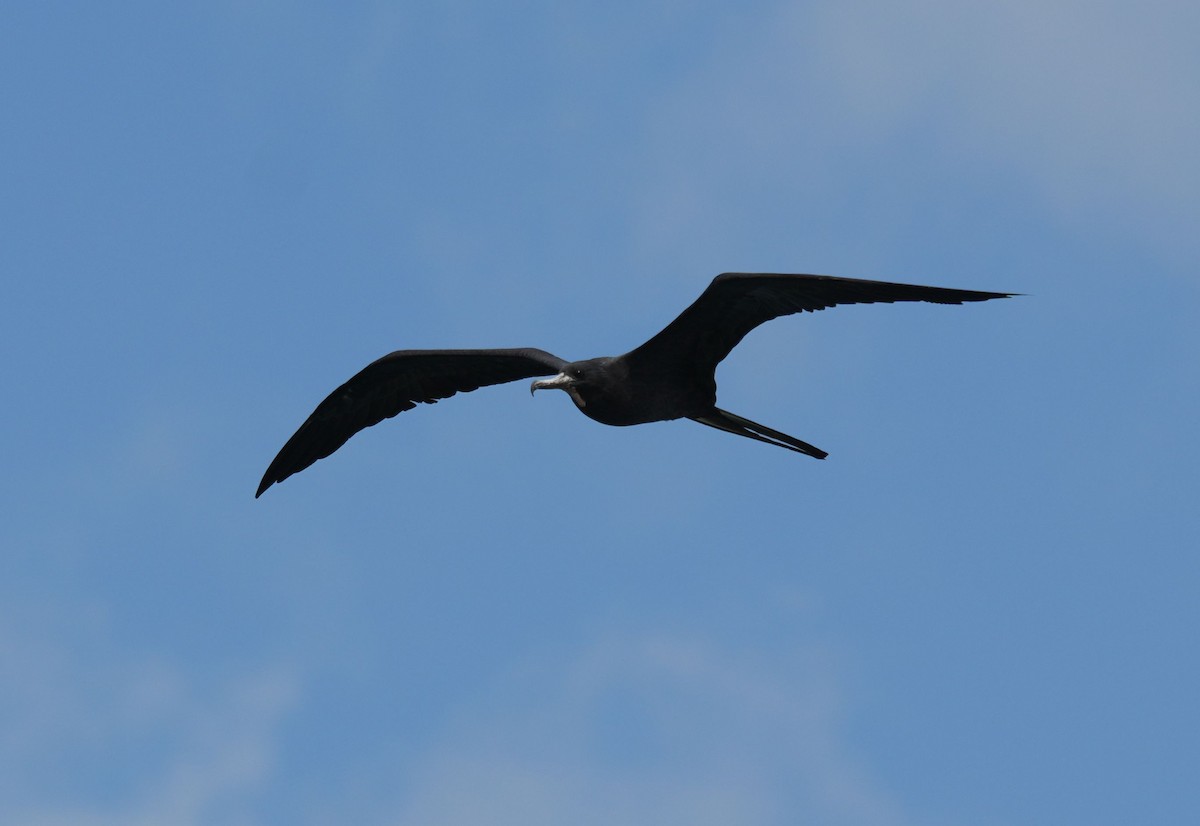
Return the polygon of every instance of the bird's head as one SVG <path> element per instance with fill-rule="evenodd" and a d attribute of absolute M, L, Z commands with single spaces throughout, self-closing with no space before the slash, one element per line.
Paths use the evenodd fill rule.
<path fill-rule="evenodd" d="M 607 368 L 612 359 L 607 357 L 574 362 L 564 366 L 559 374 L 549 379 L 534 381 L 531 385 L 531 395 L 539 389 L 560 389 L 566 391 L 578 408 L 586 411 L 588 400 L 598 392 L 602 393 L 612 379 Z"/>

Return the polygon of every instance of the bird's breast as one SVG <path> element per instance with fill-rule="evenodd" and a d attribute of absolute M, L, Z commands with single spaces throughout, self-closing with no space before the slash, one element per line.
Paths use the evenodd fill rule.
<path fill-rule="evenodd" d="M 628 381 L 617 389 L 602 393 L 582 394 L 582 399 L 576 399 L 576 404 L 584 414 L 596 421 L 613 426 L 626 426 L 700 415 L 712 408 L 715 403 L 715 389 L 696 384 L 686 384 L 668 381 Z"/>

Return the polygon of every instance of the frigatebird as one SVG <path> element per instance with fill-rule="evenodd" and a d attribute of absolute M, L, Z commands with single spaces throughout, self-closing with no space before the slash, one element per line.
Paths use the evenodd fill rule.
<path fill-rule="evenodd" d="M 813 445 L 716 407 L 715 368 L 752 329 L 776 317 L 846 304 L 914 302 L 957 304 L 1009 297 L 1015 294 L 933 287 L 819 275 L 755 273 L 726 273 L 716 276 L 700 297 L 658 334 L 625 355 L 570 362 L 539 349 L 403 350 L 388 354 L 366 366 L 322 401 L 275 457 L 262 479 L 256 495 L 338 450 L 353 434 L 422 403 L 431 404 L 460 392 L 531 377 L 554 376 L 533 382 L 530 391 L 552 388 L 564 390 L 583 414 L 606 425 L 623 426 L 683 418 L 820 459 L 829 454 Z"/>

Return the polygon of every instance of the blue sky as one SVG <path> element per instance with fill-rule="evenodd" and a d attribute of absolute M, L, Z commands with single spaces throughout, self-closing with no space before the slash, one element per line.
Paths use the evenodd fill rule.
<path fill-rule="evenodd" d="M 0 821 L 22 824 L 794 824 L 1095 824 L 1186 822 L 1199 807 L 1197 609 L 1200 226 L 1200 10 L 1188 3 L 476 3 L 7 3 L 1 11 L 0 338 L 5 349 L 0 594 Z M 987 305 L 850 307 L 777 321 L 754 332 L 719 369 L 720 405 L 828 449 L 823 463 L 681 422 L 617 429 L 589 422 L 560 393 L 528 397 L 524 383 L 482 390 L 395 418 L 254 501 L 264 466 L 319 400 L 368 361 L 397 348 L 537 346 L 571 359 L 624 352 L 655 333 L 724 270 L 812 272 L 1029 294 Z"/>

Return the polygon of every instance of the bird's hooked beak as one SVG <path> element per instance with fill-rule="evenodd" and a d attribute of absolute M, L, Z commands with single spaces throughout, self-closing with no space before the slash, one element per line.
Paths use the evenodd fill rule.
<path fill-rule="evenodd" d="M 575 387 L 578 382 L 575 378 L 565 373 L 560 373 L 552 378 L 533 381 L 530 387 L 531 396 L 539 389 L 561 389 L 568 393 L 572 399 L 581 409 L 585 404 Z"/>
<path fill-rule="evenodd" d="M 530 388 L 532 397 L 535 391 L 542 389 L 559 389 L 566 390 L 575 383 L 575 379 L 565 373 L 560 373 L 550 379 L 536 380 L 532 383 Z"/>

